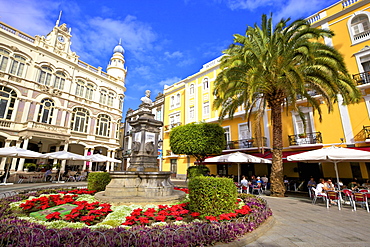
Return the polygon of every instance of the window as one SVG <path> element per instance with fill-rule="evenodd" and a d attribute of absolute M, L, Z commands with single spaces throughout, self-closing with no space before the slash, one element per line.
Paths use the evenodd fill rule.
<path fill-rule="evenodd" d="M 116 124 L 116 129 L 115 138 L 118 139 L 119 139 L 120 130 L 121 124 L 121 120 L 118 120 Z"/>
<path fill-rule="evenodd" d="M 192 95 L 193 95 L 195 91 L 194 88 L 194 84 L 191 84 L 189 90 L 189 94 Z"/>
<path fill-rule="evenodd" d="M 15 55 L 14 58 L 10 71 L 11 74 L 16 75 L 21 77 L 23 74 L 23 73 L 25 66 L 26 59 L 24 57 L 17 55 Z"/>
<path fill-rule="evenodd" d="M 175 96 L 171 96 L 170 101 L 170 107 L 172 110 L 175 106 Z"/>
<path fill-rule="evenodd" d="M 102 91 L 101 89 L 100 96 L 100 101 L 98 101 L 102 104 L 106 104 L 107 100 L 107 91 L 103 89 Z"/>
<path fill-rule="evenodd" d="M 16 92 L 12 89 L 7 87 L 1 86 L 0 87 L 0 119 L 6 119 L 10 120 L 12 116 L 12 113 L 14 109 L 15 101 L 17 97 L 17 96 Z"/>
<path fill-rule="evenodd" d="M 252 140 L 251 134 L 251 130 L 250 132 L 248 123 L 241 123 L 243 124 L 239 124 L 239 147 L 242 148 L 247 148 L 251 147 L 251 138 Z"/>
<path fill-rule="evenodd" d="M 121 95 L 119 98 L 119 109 L 122 110 L 123 110 L 123 107 L 124 99 Z"/>
<path fill-rule="evenodd" d="M 86 92 L 85 97 L 86 99 L 91 100 L 93 99 L 93 95 L 94 87 L 92 84 L 87 84 L 86 88 Z"/>
<path fill-rule="evenodd" d="M 209 102 L 204 102 L 203 105 L 203 116 L 205 117 L 209 115 Z"/>
<path fill-rule="evenodd" d="M 39 110 L 38 117 L 37 121 L 40 122 L 50 124 L 52 123 L 54 108 L 54 101 L 53 101 L 50 99 L 43 99 L 41 102 L 40 108 Z"/>
<path fill-rule="evenodd" d="M 66 76 L 63 72 L 58 71 L 57 73 L 56 71 L 56 74 L 54 82 L 54 88 L 56 88 L 62 90 L 63 90 Z"/>
<path fill-rule="evenodd" d="M 0 48 L 0 71 L 6 71 L 10 53 L 4 49 Z"/>
<path fill-rule="evenodd" d="M 180 113 L 175 113 L 177 114 L 172 114 L 170 117 L 170 128 L 173 128 L 177 126 L 181 125 L 180 118 Z"/>
<path fill-rule="evenodd" d="M 49 86 L 51 81 L 52 73 L 53 72 L 51 68 L 46 66 L 42 66 L 40 70 L 39 71 L 39 75 L 37 81 L 39 83 Z"/>
<path fill-rule="evenodd" d="M 226 142 L 229 143 L 231 140 L 230 131 L 230 127 L 223 127 L 225 131 L 224 135 L 225 135 Z"/>
<path fill-rule="evenodd" d="M 204 78 L 203 81 L 203 89 L 206 90 L 209 88 L 208 78 Z"/>
<path fill-rule="evenodd" d="M 157 108 L 156 115 L 156 120 L 161 121 L 162 121 L 162 112 L 161 108 Z"/>
<path fill-rule="evenodd" d="M 370 38 L 370 28 L 369 17 L 370 13 L 366 11 L 365 11 L 352 16 L 353 17 L 348 20 L 347 25 L 351 36 L 352 42 L 352 43 L 356 43 L 361 42 Z"/>
<path fill-rule="evenodd" d="M 79 108 L 77 108 L 74 109 L 72 115 L 71 128 L 73 131 L 84 132 L 82 133 L 87 133 L 87 129 L 89 120 L 89 113 L 86 109 L 77 107 Z"/>
<path fill-rule="evenodd" d="M 176 107 L 179 107 L 180 105 L 181 100 L 181 96 L 182 95 L 178 94 L 176 96 Z"/>
<path fill-rule="evenodd" d="M 312 119 L 310 115 L 310 112 L 308 112 L 304 113 L 304 114 L 306 126 L 306 131 L 304 128 L 304 123 L 298 114 L 295 115 L 295 120 L 296 134 L 308 133 L 312 133 Z"/>
<path fill-rule="evenodd" d="M 76 86 L 76 91 L 75 95 L 81 97 L 85 96 L 84 95 L 85 88 L 85 84 L 82 80 L 78 80 Z"/>
<path fill-rule="evenodd" d="M 194 114 L 194 106 L 191 106 L 189 109 L 189 117 L 190 119 L 194 119 L 195 115 Z"/>
<path fill-rule="evenodd" d="M 96 131 L 96 135 L 104 136 L 109 137 L 110 129 L 110 123 L 111 121 L 109 116 L 105 114 L 100 114 L 97 119 Z"/>
<path fill-rule="evenodd" d="M 172 173 L 177 174 L 177 159 L 170 159 L 170 163 L 171 165 L 170 169 Z"/>
<path fill-rule="evenodd" d="M 109 92 L 108 97 L 107 105 L 109 106 L 113 106 L 113 104 L 114 94 L 111 92 Z"/>

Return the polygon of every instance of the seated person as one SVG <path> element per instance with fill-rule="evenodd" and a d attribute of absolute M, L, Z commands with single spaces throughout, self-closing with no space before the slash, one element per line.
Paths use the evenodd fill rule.
<path fill-rule="evenodd" d="M 45 181 L 51 181 L 52 176 L 52 172 L 50 168 L 45 172 L 44 177 L 45 175 Z"/>
<path fill-rule="evenodd" d="M 325 191 L 328 190 L 326 186 L 325 185 L 325 180 L 322 178 L 321 177 L 319 181 L 321 182 L 318 185 L 317 183 L 316 190 L 317 195 L 325 195 L 326 197 Z"/>
<path fill-rule="evenodd" d="M 88 169 L 85 169 L 84 172 L 83 172 L 77 177 L 77 181 L 81 181 L 86 179 L 88 175 Z"/>
<path fill-rule="evenodd" d="M 65 171 L 63 175 L 63 176 L 67 182 L 69 180 L 76 181 L 76 180 L 73 174 L 72 175 L 72 171 L 68 169 L 68 170 Z"/>
<path fill-rule="evenodd" d="M 370 189 L 370 182 L 368 178 L 365 182 L 365 183 L 362 184 L 362 188 L 363 187 L 366 189 Z"/>
<path fill-rule="evenodd" d="M 348 188 L 352 190 L 357 190 L 359 186 L 358 181 L 357 183 L 357 178 L 354 178 L 353 181 L 348 184 Z"/>
<path fill-rule="evenodd" d="M 311 189 L 312 187 L 316 187 L 317 184 L 316 183 L 313 177 L 311 177 L 307 184 L 308 189 Z"/>
<path fill-rule="evenodd" d="M 326 183 L 325 184 L 326 189 L 329 190 L 335 190 L 335 187 L 331 179 L 328 179 Z"/>

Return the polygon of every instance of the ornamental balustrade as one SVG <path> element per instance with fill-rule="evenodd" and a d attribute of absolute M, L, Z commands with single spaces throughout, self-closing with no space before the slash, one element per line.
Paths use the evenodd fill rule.
<path fill-rule="evenodd" d="M 265 147 L 267 146 L 267 139 L 266 137 L 262 137 L 261 139 L 261 143 L 259 144 L 257 139 L 255 138 L 242 139 L 238 140 L 228 141 L 226 144 L 225 150 L 236 149 L 240 149 L 253 148 L 258 147 L 258 145 Z"/>
<path fill-rule="evenodd" d="M 302 145 L 313 144 L 317 144 L 322 143 L 322 136 L 321 132 L 311 132 L 313 133 L 309 133 L 290 135 L 288 137 L 290 146 Z"/>

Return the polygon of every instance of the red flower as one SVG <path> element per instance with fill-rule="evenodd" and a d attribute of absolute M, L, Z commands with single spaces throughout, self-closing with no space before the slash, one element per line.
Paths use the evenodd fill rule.
<path fill-rule="evenodd" d="M 141 224 L 148 224 L 149 222 L 149 218 L 144 217 L 140 217 L 138 218 Z"/>
<path fill-rule="evenodd" d="M 137 209 L 134 209 L 132 213 L 131 214 L 131 215 L 136 216 L 140 216 L 142 211 L 144 210 L 140 208 Z"/>
<path fill-rule="evenodd" d="M 210 221 L 218 221 L 217 217 L 213 216 L 205 216 L 205 220 L 206 219 Z"/>
<path fill-rule="evenodd" d="M 195 218 L 196 217 L 200 216 L 200 213 L 196 212 L 194 212 L 190 214 L 191 216 Z"/>
<path fill-rule="evenodd" d="M 154 217 L 156 221 L 164 222 L 166 218 L 166 216 L 158 216 Z"/>
<path fill-rule="evenodd" d="M 178 217 L 175 219 L 179 221 L 183 220 L 183 217 Z"/>
<path fill-rule="evenodd" d="M 45 218 L 49 220 L 56 219 L 60 219 L 60 213 L 59 212 L 55 212 L 53 213 L 52 213 L 46 216 Z"/>

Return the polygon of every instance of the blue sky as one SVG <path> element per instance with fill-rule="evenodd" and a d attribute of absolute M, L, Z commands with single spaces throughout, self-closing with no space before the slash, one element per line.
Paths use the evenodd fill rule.
<path fill-rule="evenodd" d="M 333 0 L 313 0 L 309 1 L 303 0 L 103 0 L 19 0 L 15 1 L 7 0 L 0 0 L 0 20 L 32 36 L 49 34 L 59 16 L 59 11 L 63 11 L 60 23 L 65 23 L 72 28 L 72 45 L 71 49 L 79 55 L 81 60 L 97 67 L 101 66 L 105 72 L 113 49 L 121 37 L 125 53 L 125 57 L 128 74 L 126 78 L 126 87 L 124 113 L 130 108 L 136 109 L 141 102 L 140 99 L 148 88 L 152 93 L 151 97 L 153 101 L 158 92 L 162 92 L 165 84 L 170 85 L 199 71 L 204 64 L 220 56 L 225 48 L 232 43 L 234 33 L 244 34 L 247 26 L 252 26 L 256 23 L 260 23 L 261 15 L 273 13 L 274 21 L 289 17 L 293 19 L 305 18 L 339 1 Z"/>

